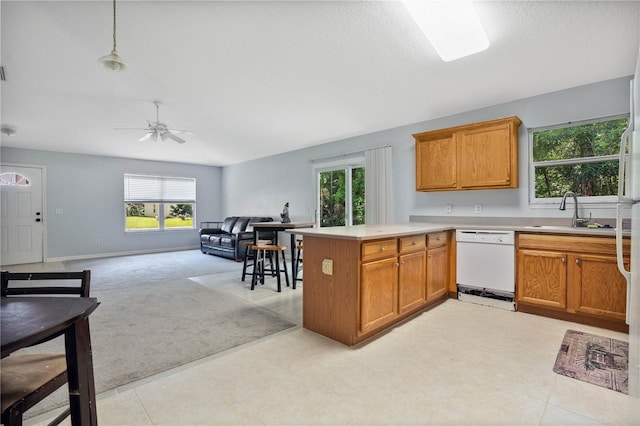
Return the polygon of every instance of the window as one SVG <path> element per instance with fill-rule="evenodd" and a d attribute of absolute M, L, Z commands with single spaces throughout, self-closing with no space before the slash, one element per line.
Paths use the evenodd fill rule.
<path fill-rule="evenodd" d="M 330 165 L 326 164 L 316 167 L 317 181 L 318 223 L 322 227 L 365 224 L 365 195 L 363 158 L 350 160 L 346 163 Z"/>
<path fill-rule="evenodd" d="M 628 117 L 616 117 L 595 121 L 572 123 L 568 125 L 529 130 L 530 150 L 530 195 L 532 203 L 557 203 L 566 191 L 572 191 L 584 202 L 594 203 L 615 202 L 618 188 L 618 172 L 620 141 L 622 134 L 628 126 Z"/>
<path fill-rule="evenodd" d="M 125 232 L 185 229 L 194 229 L 194 222 L 196 183 L 195 178 L 188 178 L 125 174 L 124 183 Z"/>
<path fill-rule="evenodd" d="M 28 179 L 28 178 L 18 173 L 10 172 L 0 173 L 0 186 L 30 186 L 31 184 Z"/>

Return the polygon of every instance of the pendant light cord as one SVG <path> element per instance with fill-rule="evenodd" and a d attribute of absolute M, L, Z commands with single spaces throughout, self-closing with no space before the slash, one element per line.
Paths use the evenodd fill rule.
<path fill-rule="evenodd" d="M 116 51 L 116 0 L 113 0 L 113 51 Z"/>

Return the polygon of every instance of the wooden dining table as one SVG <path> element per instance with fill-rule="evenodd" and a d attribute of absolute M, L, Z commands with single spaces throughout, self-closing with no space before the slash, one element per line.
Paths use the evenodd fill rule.
<path fill-rule="evenodd" d="M 253 227 L 253 236 L 254 244 L 257 244 L 258 239 L 257 232 L 274 232 L 275 236 L 274 235 L 275 240 L 273 244 L 278 246 L 278 232 L 288 231 L 290 235 L 291 267 L 292 275 L 293 289 L 296 289 L 295 265 L 296 249 L 295 232 L 294 230 L 298 228 L 311 228 L 315 226 L 316 222 L 292 222 L 284 223 L 275 221 L 273 222 L 257 222 L 249 224 Z"/>
<path fill-rule="evenodd" d="M 3 358 L 20 349 L 37 344 L 57 336 L 64 335 L 71 421 L 72 425 L 92 426 L 97 424 L 94 377 L 88 316 L 99 306 L 97 298 L 77 297 L 1 297 L 0 302 L 0 328 L 1 354 Z"/>

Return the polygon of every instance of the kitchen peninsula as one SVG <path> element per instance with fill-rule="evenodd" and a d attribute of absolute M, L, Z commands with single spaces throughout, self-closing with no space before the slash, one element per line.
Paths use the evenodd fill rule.
<path fill-rule="evenodd" d="M 446 299 L 449 277 L 451 226 L 442 224 L 405 224 L 401 225 L 362 225 L 343 227 L 300 229 L 296 233 L 304 236 L 304 258 L 303 327 L 350 346 L 355 345 L 377 334 L 423 310 Z"/>
<path fill-rule="evenodd" d="M 414 222 L 400 225 L 364 225 L 296 230 L 297 234 L 304 236 L 304 256 L 303 327 L 350 346 L 354 346 L 443 301 L 447 296 L 456 297 L 456 229 L 487 229 L 516 231 L 516 310 L 626 332 L 626 287 L 624 279 L 617 269 L 615 230 L 611 228 L 570 227 L 554 220 L 522 218 L 500 218 L 493 222 L 475 223 Z M 623 230 L 624 263 L 628 265 L 630 253 L 629 231 Z"/>

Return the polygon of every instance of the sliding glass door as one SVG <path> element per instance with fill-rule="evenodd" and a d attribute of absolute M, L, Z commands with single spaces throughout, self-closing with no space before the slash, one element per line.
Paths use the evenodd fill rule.
<path fill-rule="evenodd" d="M 321 168 L 316 166 L 317 186 L 317 221 L 320 227 L 356 225 L 365 223 L 365 177 L 363 159 L 357 158 L 342 164 L 325 165 Z"/>

